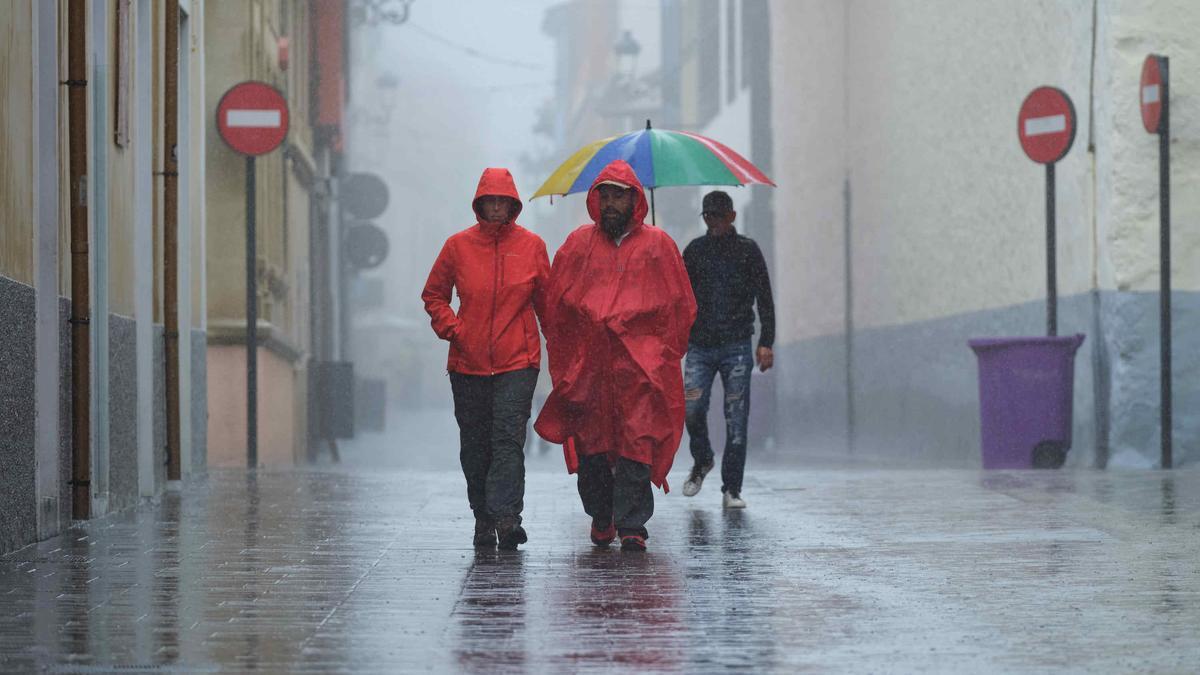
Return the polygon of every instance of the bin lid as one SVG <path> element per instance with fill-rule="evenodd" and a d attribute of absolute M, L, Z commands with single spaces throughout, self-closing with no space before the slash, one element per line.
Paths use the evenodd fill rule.
<path fill-rule="evenodd" d="M 1040 346 L 1055 345 L 1068 346 L 1073 350 L 1077 349 L 1085 340 L 1085 334 L 1076 334 L 1067 336 L 1045 336 L 1011 337 L 977 338 L 968 340 L 968 345 L 976 352 L 1019 346 Z"/>

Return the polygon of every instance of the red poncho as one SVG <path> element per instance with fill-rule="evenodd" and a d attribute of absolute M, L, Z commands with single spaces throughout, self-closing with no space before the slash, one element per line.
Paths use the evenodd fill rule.
<path fill-rule="evenodd" d="M 597 177 L 587 195 L 588 212 L 593 221 L 599 221 L 597 184 L 612 180 L 635 187 L 638 197 L 629 231 L 618 247 L 594 222 L 576 229 L 556 253 L 547 286 L 547 320 L 544 325 L 553 388 L 534 427 L 546 441 L 562 443 L 569 473 L 577 471 L 579 454 L 606 453 L 650 465 L 652 482 L 667 491 L 666 479 L 683 433 L 685 407 L 681 364 L 696 311 L 692 288 L 676 244 L 664 231 L 642 222 L 649 209 L 640 183 L 630 165 L 618 159 L 607 166 Z"/>

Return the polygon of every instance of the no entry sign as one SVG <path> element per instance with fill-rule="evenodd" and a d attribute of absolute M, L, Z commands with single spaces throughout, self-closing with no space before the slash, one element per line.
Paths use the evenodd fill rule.
<path fill-rule="evenodd" d="M 1018 134 L 1022 148 L 1032 161 L 1044 164 L 1053 164 L 1062 158 L 1069 150 L 1073 142 L 1077 125 L 1073 103 L 1063 91 L 1055 87 L 1043 86 L 1034 90 L 1027 96 L 1020 109 L 1018 120 Z"/>
<path fill-rule="evenodd" d="M 1161 131 L 1161 123 L 1162 111 L 1166 89 L 1164 85 L 1164 70 L 1161 57 L 1154 55 L 1150 55 L 1144 60 L 1139 89 L 1139 98 L 1142 118 L 1145 128 L 1149 133 L 1156 134 Z"/>
<path fill-rule="evenodd" d="M 276 149 L 286 138 L 289 126 L 289 117 L 286 99 L 278 90 L 266 83 L 255 81 L 246 81 L 231 87 L 219 101 L 216 112 L 218 133 L 231 149 L 245 156 L 246 172 L 245 196 L 246 202 L 246 242 L 245 247 L 246 283 L 247 453 L 247 463 L 250 468 L 257 467 L 257 367 L 258 357 L 257 334 L 257 318 L 258 298 L 257 294 L 256 209 L 256 157 Z"/>
<path fill-rule="evenodd" d="M 222 96 L 217 109 L 217 125 L 220 136 L 234 151 L 247 156 L 257 156 L 273 151 L 287 136 L 289 120 L 286 100 L 278 90 L 264 82 L 246 81 L 233 86 Z"/>

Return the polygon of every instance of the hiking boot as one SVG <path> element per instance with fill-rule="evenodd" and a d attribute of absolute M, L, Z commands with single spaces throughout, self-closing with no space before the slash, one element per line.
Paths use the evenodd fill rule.
<path fill-rule="evenodd" d="M 616 536 L 616 527 L 611 521 L 605 529 L 599 529 L 593 521 L 590 532 L 590 538 L 592 543 L 597 547 L 606 548 L 612 543 Z"/>
<path fill-rule="evenodd" d="M 494 525 L 491 520 L 477 518 L 475 522 L 473 545 L 476 547 L 491 547 L 496 545 L 497 541 L 496 530 Z"/>
<path fill-rule="evenodd" d="M 714 463 L 710 460 L 707 464 L 703 465 L 697 464 L 694 465 L 688 478 L 683 485 L 682 491 L 685 496 L 690 497 L 696 495 L 700 490 L 705 477 L 714 467 Z"/>
<path fill-rule="evenodd" d="M 645 538 L 638 535 L 625 535 L 621 537 L 621 550 L 624 552 L 644 552 L 646 548 Z"/>
<path fill-rule="evenodd" d="M 503 530 L 497 529 L 498 541 L 498 547 L 500 550 L 513 551 L 517 550 L 518 545 L 526 543 L 528 539 L 526 532 L 519 524 L 511 528 Z"/>
<path fill-rule="evenodd" d="M 731 491 L 726 491 L 723 495 L 723 501 L 722 499 L 723 508 L 730 509 L 744 509 L 747 505 L 744 499 L 741 498 L 739 493 Z"/>

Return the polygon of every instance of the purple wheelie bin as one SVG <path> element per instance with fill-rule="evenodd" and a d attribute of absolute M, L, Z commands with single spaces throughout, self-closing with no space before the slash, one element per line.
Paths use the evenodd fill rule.
<path fill-rule="evenodd" d="M 1072 441 L 1074 355 L 1086 336 L 1077 334 L 1072 336 L 1050 337 L 984 338 L 967 342 L 978 357 L 981 422 L 982 460 L 984 469 L 1058 468 L 1062 466 Z"/>

